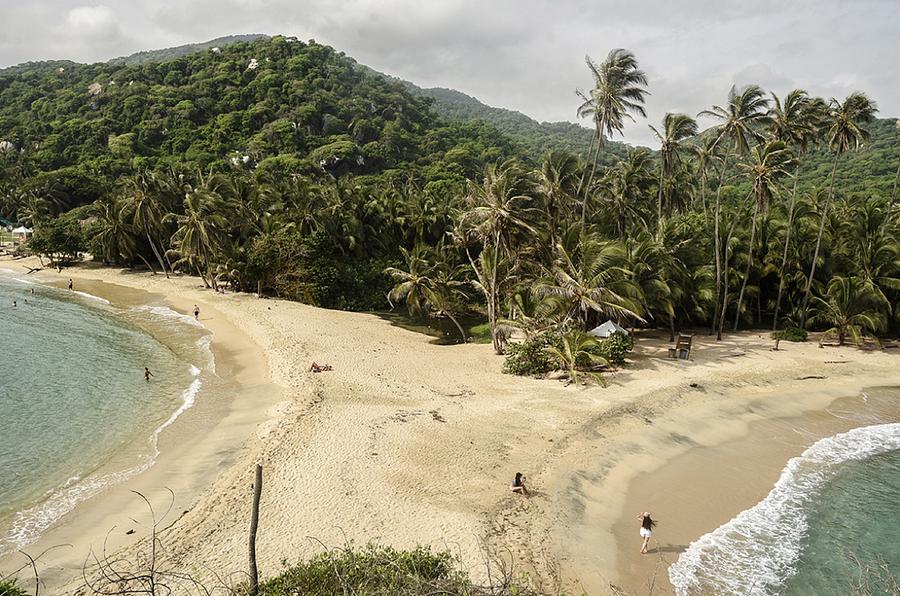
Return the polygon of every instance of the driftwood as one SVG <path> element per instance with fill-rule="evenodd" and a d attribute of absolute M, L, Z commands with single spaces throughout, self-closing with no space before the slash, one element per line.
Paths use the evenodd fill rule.
<path fill-rule="evenodd" d="M 44 268 L 42 267 L 34 268 L 26 266 L 23 265 L 24 268 L 28 269 L 28 271 L 25 275 L 31 274 L 35 272 L 40 271 Z"/>

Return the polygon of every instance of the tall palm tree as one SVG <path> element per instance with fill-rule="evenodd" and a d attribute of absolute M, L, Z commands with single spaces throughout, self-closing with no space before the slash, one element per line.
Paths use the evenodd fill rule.
<path fill-rule="evenodd" d="M 825 113 L 826 104 L 819 98 L 812 98 L 803 90 L 797 89 L 788 93 L 782 102 L 776 94 L 771 93 L 773 106 L 770 112 L 771 119 L 770 132 L 773 138 L 781 141 L 793 148 L 796 154 L 803 154 L 816 139 Z M 773 331 L 777 330 L 784 287 L 785 269 L 789 253 L 796 207 L 799 176 L 800 161 L 798 159 L 793 175 L 793 187 L 787 213 L 787 222 L 781 263 L 778 270 L 779 285 L 773 320 Z"/>
<path fill-rule="evenodd" d="M 751 161 L 738 164 L 752 182 L 753 195 L 755 199 L 751 224 L 751 231 L 747 265 L 737 303 L 734 324 L 734 329 L 736 332 L 740 320 L 742 304 L 753 261 L 758 217 L 761 212 L 766 213 L 770 199 L 782 179 L 790 175 L 790 169 L 797 163 L 792 152 L 783 141 L 775 140 L 757 146 L 753 149 Z"/>
<path fill-rule="evenodd" d="M 96 222 L 92 228 L 92 238 L 99 251 L 98 256 L 106 262 L 117 263 L 123 260 L 130 264 L 135 256 L 136 244 L 133 230 L 127 219 L 122 216 L 123 210 L 120 201 L 109 198 L 103 198 L 92 204 L 89 212 L 96 218 Z"/>
<path fill-rule="evenodd" d="M 421 317 L 425 314 L 427 306 L 427 290 L 434 284 L 431 278 L 434 268 L 425 257 L 425 248 L 419 244 L 412 250 L 400 249 L 406 263 L 405 269 L 390 267 L 386 268 L 384 272 L 394 280 L 395 284 L 387 296 L 389 303 L 393 307 L 396 302 L 405 301 L 409 315 L 413 317 Z"/>
<path fill-rule="evenodd" d="M 547 216 L 547 228 L 549 232 L 550 246 L 555 246 L 557 241 L 556 235 L 559 228 L 565 228 L 569 222 L 569 215 L 568 208 L 571 203 L 577 189 L 579 165 L 578 157 L 570 152 L 560 151 L 552 151 L 545 155 L 541 163 L 538 175 L 538 189 L 544 201 L 544 210 Z"/>
<path fill-rule="evenodd" d="M 842 103 L 833 97 L 830 102 L 827 136 L 829 148 L 833 153 L 834 157 L 830 180 L 828 198 L 822 208 L 820 225 L 803 302 L 801 324 L 805 324 L 810 296 L 829 207 L 834 195 L 834 184 L 839 157 L 848 151 L 859 149 L 865 140 L 869 139 L 869 134 L 862 126 L 872 121 L 877 110 L 877 104 L 861 92 L 853 92 Z"/>
<path fill-rule="evenodd" d="M 645 148 L 637 148 L 629 151 L 628 157 L 618 163 L 607 171 L 601 182 L 604 189 L 604 203 L 608 205 L 611 211 L 610 219 L 615 220 L 618 236 L 624 240 L 627 231 L 637 226 L 647 228 L 648 224 L 644 219 L 640 204 L 654 181 L 650 171 L 652 158 L 649 150 Z"/>
<path fill-rule="evenodd" d="M 516 238 L 524 232 L 537 236 L 537 231 L 531 221 L 539 211 L 533 206 L 535 191 L 533 182 L 517 163 L 511 160 L 500 164 L 489 164 L 485 169 L 484 176 L 480 185 L 469 180 L 465 202 L 465 209 L 459 218 L 462 237 L 471 266 L 478 280 L 476 288 L 484 294 L 494 350 L 499 354 L 503 352 L 502 339 L 498 327 L 500 302 L 500 286 L 505 280 L 501 275 L 501 267 L 517 259 L 512 249 Z M 465 241 L 470 237 L 481 243 L 481 253 L 477 259 L 472 256 Z"/>
<path fill-rule="evenodd" d="M 639 67 L 634 54 L 625 49 L 613 49 L 599 66 L 587 55 L 586 62 L 594 80 L 594 87 L 587 94 L 577 91 L 583 102 L 579 107 L 577 113 L 579 117 L 591 117 L 595 130 L 588 158 L 590 165 L 590 172 L 585 181 L 584 173 L 576 194 L 576 200 L 580 198 L 582 189 L 585 194 L 582 205 L 582 232 L 585 228 L 587 217 L 587 193 L 593 180 L 600 154 L 607 136 L 622 132 L 626 119 L 635 121 L 634 113 L 646 118 L 646 113 L 643 106 L 648 82 L 646 75 Z"/>
<path fill-rule="evenodd" d="M 685 114 L 679 114 L 667 113 L 663 118 L 662 133 L 650 124 L 649 128 L 653 131 L 660 143 L 660 162 L 658 187 L 657 214 L 657 229 L 659 229 L 662 216 L 664 198 L 669 199 L 670 195 L 669 184 L 674 174 L 675 167 L 680 161 L 682 152 L 684 148 L 682 144 L 684 140 L 697 134 L 698 130 L 696 121 L 692 118 Z"/>
<path fill-rule="evenodd" d="M 205 285 L 209 288 L 210 282 L 215 283 L 212 275 L 213 263 L 222 238 L 222 231 L 225 227 L 226 220 L 221 210 L 222 202 L 218 194 L 204 187 L 202 181 L 200 186 L 187 192 L 183 201 L 184 214 L 169 214 L 163 219 L 175 222 L 177 228 L 171 240 L 179 255 L 178 265 L 184 265 L 195 270 L 203 280 Z"/>
<path fill-rule="evenodd" d="M 709 110 L 701 111 L 697 116 L 709 116 L 720 121 L 716 128 L 716 144 L 723 142 L 727 147 L 722 163 L 715 200 L 714 225 L 714 247 L 715 255 L 717 304 L 714 319 L 718 318 L 717 333 L 717 340 L 721 339 L 725 316 L 725 296 L 727 292 L 723 292 L 722 247 L 720 228 L 721 222 L 721 190 L 724 184 L 726 171 L 732 154 L 743 155 L 747 154 L 752 142 L 763 140 L 763 135 L 759 129 L 770 121 L 768 113 L 768 101 L 762 89 L 756 85 L 749 85 L 740 90 L 733 86 L 729 92 L 728 101 L 724 107 L 715 105 Z"/>

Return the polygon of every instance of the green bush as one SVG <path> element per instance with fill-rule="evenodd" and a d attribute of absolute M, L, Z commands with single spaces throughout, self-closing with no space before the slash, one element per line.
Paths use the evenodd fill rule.
<path fill-rule="evenodd" d="M 772 333 L 772 338 L 786 341 L 797 342 L 806 342 L 808 339 L 808 334 L 806 330 L 798 327 L 787 327 L 786 329 Z"/>
<path fill-rule="evenodd" d="M 28 596 L 28 593 L 24 590 L 17 586 L 15 580 L 0 580 L 0 596 Z"/>
<path fill-rule="evenodd" d="M 596 353 L 608 361 L 611 365 L 620 365 L 624 363 L 626 354 L 633 349 L 633 340 L 631 336 L 625 333 L 617 332 L 611 335 L 607 338 L 600 341 Z"/>
<path fill-rule="evenodd" d="M 554 361 L 547 352 L 546 348 L 551 345 L 556 345 L 561 348 L 560 336 L 545 334 L 517 343 L 510 343 L 507 347 L 503 369 L 503 373 L 524 376 L 536 376 L 546 374 L 558 368 Z"/>
<path fill-rule="evenodd" d="M 481 324 L 475 325 L 469 328 L 470 339 L 475 343 L 486 344 L 492 343 L 492 338 L 489 323 L 483 323 Z"/>
<path fill-rule="evenodd" d="M 465 575 L 455 569 L 450 554 L 446 552 L 434 553 L 428 548 L 420 547 L 410 551 L 399 551 L 389 547 L 370 544 L 362 549 L 346 548 L 321 554 L 309 560 L 287 568 L 282 574 L 261 584 L 258 593 L 262 596 L 357 594 L 377 595 L 412 594 L 473 594 L 472 586 Z"/>

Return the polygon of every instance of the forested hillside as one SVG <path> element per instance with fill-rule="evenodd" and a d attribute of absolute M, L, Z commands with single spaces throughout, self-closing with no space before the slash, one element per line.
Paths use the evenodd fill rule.
<path fill-rule="evenodd" d="M 220 48 L 239 42 L 249 42 L 261 39 L 268 39 L 268 36 L 261 34 L 248 34 L 219 37 L 205 42 L 188 44 L 169 48 L 139 52 L 126 56 L 111 59 L 107 63 L 115 65 L 134 65 L 149 62 L 163 62 L 209 49 Z"/>
<path fill-rule="evenodd" d="M 573 376 L 602 356 L 582 332 L 603 318 L 670 328 L 703 324 L 717 329 L 765 325 L 831 328 L 840 340 L 900 329 L 900 223 L 895 192 L 900 164 L 900 131 L 893 120 L 876 120 L 877 106 L 863 92 L 828 101 L 797 90 L 779 98 L 754 85 L 732 91 L 706 114 L 716 126 L 701 134 L 693 115 L 671 114 L 652 124 L 662 146 L 658 152 L 614 143 L 628 117 L 643 123 L 642 106 L 649 82 L 631 52 L 614 49 L 602 63 L 588 62 L 594 86 L 573 106 L 597 132 L 587 133 L 576 125 L 546 125 L 444 89 L 426 98 L 408 84 L 380 75 L 327 46 L 276 36 L 212 47 L 170 60 L 120 64 L 34 63 L 0 71 L 0 216 L 36 226 L 27 250 L 69 261 L 85 250 L 111 264 L 196 273 L 210 286 L 224 285 L 338 308 L 379 309 L 404 303 L 412 316 L 457 319 L 463 314 L 487 319 L 496 351 L 504 351 L 509 327 L 520 328 L 533 343 L 523 352 L 542 361 L 512 368 L 521 372 L 558 366 Z"/>

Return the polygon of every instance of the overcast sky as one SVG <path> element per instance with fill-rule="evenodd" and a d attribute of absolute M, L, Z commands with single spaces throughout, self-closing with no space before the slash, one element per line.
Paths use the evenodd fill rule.
<path fill-rule="evenodd" d="M 842 97 L 859 88 L 879 102 L 881 117 L 900 116 L 900 0 L 509 0 L 101 0 L 94 2 L 59 0 L 0 0 L 0 67 L 39 59 L 103 60 L 125 54 L 242 33 L 281 33 L 330 44 L 370 67 L 423 85 L 456 88 L 489 104 L 519 110 L 539 120 L 577 120 L 575 88 L 590 88 L 591 79 L 583 61 L 586 53 L 599 61 L 614 47 L 632 49 L 649 78 L 648 118 L 625 128 L 628 142 L 654 145 L 647 124 L 656 124 L 668 110 L 694 114 L 714 103 L 723 103 L 731 84 L 757 83 L 780 94 L 798 86 L 818 95 Z"/>

